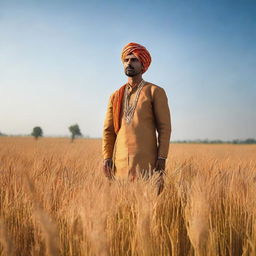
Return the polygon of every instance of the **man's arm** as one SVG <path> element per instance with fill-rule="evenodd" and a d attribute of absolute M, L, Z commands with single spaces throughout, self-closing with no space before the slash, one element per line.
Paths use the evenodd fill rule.
<path fill-rule="evenodd" d="M 163 88 L 159 87 L 158 87 L 154 90 L 153 95 L 153 103 L 155 116 L 157 132 L 158 132 L 158 158 L 162 159 L 166 159 L 168 155 L 169 146 L 171 133 L 171 121 L 170 112 L 168 104 L 168 100 L 165 92 Z"/>
<path fill-rule="evenodd" d="M 114 145 L 115 145 L 116 135 L 114 130 L 113 117 L 113 113 L 112 100 L 114 96 L 114 94 L 112 94 L 109 99 L 107 110 L 105 118 L 103 131 L 102 148 L 103 159 L 111 159 L 113 155 Z"/>

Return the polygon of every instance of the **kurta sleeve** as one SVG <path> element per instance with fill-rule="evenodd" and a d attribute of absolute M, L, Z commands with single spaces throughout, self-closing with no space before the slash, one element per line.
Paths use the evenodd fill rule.
<path fill-rule="evenodd" d="M 116 135 L 114 129 L 113 118 L 113 114 L 112 99 L 114 95 L 114 93 L 110 96 L 109 100 L 106 114 L 104 124 L 103 130 L 102 149 L 103 159 L 112 158 L 113 154 L 114 147 L 116 138 Z"/>
<path fill-rule="evenodd" d="M 170 138 L 171 134 L 171 119 L 170 112 L 168 104 L 168 100 L 165 92 L 163 88 L 159 87 L 158 87 L 154 90 L 153 95 L 153 104 L 156 123 L 156 126 L 158 134 L 158 157 L 167 158 L 169 149 Z"/>

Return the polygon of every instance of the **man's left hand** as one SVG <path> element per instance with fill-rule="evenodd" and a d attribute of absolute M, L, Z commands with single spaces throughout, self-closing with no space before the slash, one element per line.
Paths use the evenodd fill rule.
<path fill-rule="evenodd" d="M 160 158 L 156 161 L 156 167 L 155 171 L 160 173 L 158 178 L 157 181 L 157 195 L 160 195 L 163 190 L 164 186 L 164 180 L 163 176 L 165 169 L 165 167 L 166 159 Z"/>
<path fill-rule="evenodd" d="M 157 158 L 156 165 L 156 171 L 159 172 L 164 172 L 165 169 L 166 159 L 163 159 L 159 158 L 158 160 Z"/>

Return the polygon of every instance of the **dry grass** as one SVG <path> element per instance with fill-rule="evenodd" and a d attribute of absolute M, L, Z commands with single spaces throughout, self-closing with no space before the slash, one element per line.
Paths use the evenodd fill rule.
<path fill-rule="evenodd" d="M 207 255 L 211 256 L 220 255 L 256 255 L 256 146 L 230 145 L 185 145 L 175 144 L 171 145 L 167 167 L 166 184 L 161 196 L 156 196 L 156 189 L 153 180 L 146 182 L 141 180 L 134 183 L 121 183 L 107 181 L 101 172 L 101 140 L 78 139 L 73 144 L 67 138 L 43 138 L 36 141 L 31 138 L 1 137 L 0 145 L 0 255 L 20 255 L 24 256 L 51 255 L 119 255 L 147 256 L 164 255 Z"/>

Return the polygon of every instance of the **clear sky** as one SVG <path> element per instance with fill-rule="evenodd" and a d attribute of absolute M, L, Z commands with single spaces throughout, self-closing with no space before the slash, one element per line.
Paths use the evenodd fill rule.
<path fill-rule="evenodd" d="M 122 47 L 129 42 L 137 42 L 145 46 L 152 54 L 152 63 L 143 78 L 164 88 L 168 96 L 172 117 L 172 140 L 195 139 L 230 139 L 256 137 L 256 0 L 221 0 L 129 1 L 59 1 L 55 0 L 35 1 L 22 1 L 0 0 L 0 132 L 8 134 L 29 134 L 34 126 L 42 126 L 45 135 L 69 135 L 68 126 L 78 123 L 83 134 L 100 138 L 109 95 L 128 81 L 123 71 L 120 55 Z"/>

